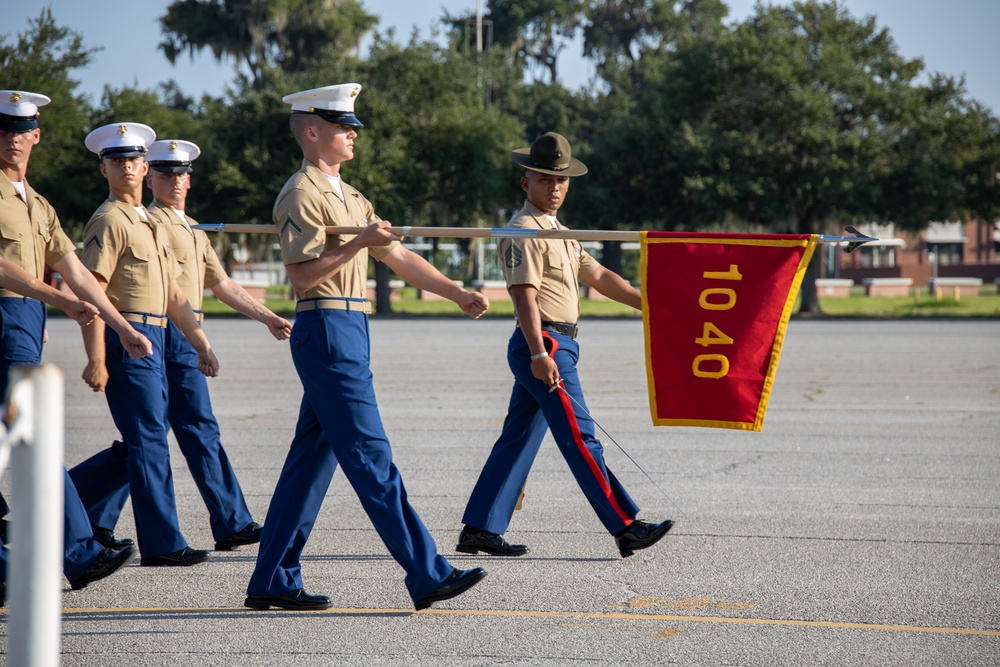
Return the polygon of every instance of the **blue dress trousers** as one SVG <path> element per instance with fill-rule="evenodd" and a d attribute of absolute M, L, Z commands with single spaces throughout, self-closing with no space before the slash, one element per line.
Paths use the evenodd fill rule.
<path fill-rule="evenodd" d="M 46 308 L 41 302 L 34 299 L 5 297 L 0 299 L 0 396 L 5 396 L 9 383 L 9 372 L 12 366 L 25 364 L 35 365 L 41 362 L 42 344 L 46 320 Z M 65 473 L 64 496 L 64 574 L 71 581 L 78 579 L 89 567 L 104 548 L 94 540 L 90 524 L 84 506 L 68 473 Z M 5 579 L 7 551 L 0 548 L 0 574 Z"/>
<path fill-rule="evenodd" d="M 532 375 L 529 348 L 521 329 L 516 328 L 508 343 L 508 364 L 516 378 L 502 432 L 495 444 L 467 504 L 462 523 L 493 533 L 505 533 L 535 457 L 548 428 L 585 496 L 608 532 L 614 536 L 624 530 L 637 515 L 639 508 L 605 464 L 602 445 L 598 438 L 584 398 L 576 366 L 579 358 L 579 347 L 573 337 L 543 330 L 546 348 L 557 364 L 562 381 L 562 390 L 554 391 Z"/>
<path fill-rule="evenodd" d="M 368 317 L 360 311 L 316 310 L 297 314 L 291 338 L 291 354 L 304 390 L 296 431 L 266 517 L 255 570 L 246 593 L 257 596 L 276 595 L 303 588 L 300 557 L 338 463 L 356 493 L 366 513 L 395 560 L 404 568 L 407 589 L 414 600 L 428 596 L 441 586 L 454 568 L 438 553 L 435 542 L 410 504 L 384 431 L 375 396 L 370 368 Z"/>

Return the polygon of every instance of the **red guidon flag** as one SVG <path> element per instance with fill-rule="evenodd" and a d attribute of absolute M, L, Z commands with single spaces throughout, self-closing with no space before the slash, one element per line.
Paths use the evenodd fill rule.
<path fill-rule="evenodd" d="M 817 235 L 740 234 L 643 232 L 641 260 L 643 312 L 651 415 L 655 425 L 700 426 L 760 431 L 775 375 L 786 328 L 807 265 L 818 242 Z"/>

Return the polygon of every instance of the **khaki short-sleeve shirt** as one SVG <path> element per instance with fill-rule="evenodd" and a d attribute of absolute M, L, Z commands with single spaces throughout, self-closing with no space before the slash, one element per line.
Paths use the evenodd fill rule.
<path fill-rule="evenodd" d="M 228 278 L 208 235 L 203 230 L 195 230 L 188 227 L 199 223 L 187 215 L 187 225 L 174 209 L 156 200 L 148 208 L 150 216 L 167 231 L 172 256 L 179 266 L 180 271 L 176 278 L 180 287 L 194 310 L 202 309 L 204 290 L 213 288 Z"/>
<path fill-rule="evenodd" d="M 163 226 L 151 221 L 144 221 L 136 210 L 116 197 L 106 201 L 94 214 L 84 229 L 83 265 L 108 284 L 107 294 L 113 305 L 121 312 L 166 314 L 169 284 L 180 272 L 172 258 L 167 233 Z"/>
<path fill-rule="evenodd" d="M 278 234 L 283 260 L 286 265 L 309 261 L 318 258 L 325 250 L 341 246 L 352 238 L 326 234 L 326 226 L 363 227 L 380 220 L 369 201 L 356 189 L 341 181 L 345 201 L 341 200 L 324 174 L 311 162 L 303 159 L 302 168 L 288 180 L 278 196 L 273 211 L 273 220 Z M 387 246 L 370 248 L 360 251 L 334 275 L 316 287 L 296 296 L 300 299 L 332 297 L 365 299 L 366 294 L 369 254 L 380 260 L 399 244 L 395 241 Z"/>
<path fill-rule="evenodd" d="M 63 230 L 56 212 L 46 199 L 33 190 L 28 183 L 24 183 L 27 201 L 23 200 L 8 177 L 0 172 L 0 257 L 19 266 L 36 278 L 43 279 L 46 264 L 53 265 L 67 255 L 75 251 L 75 246 Z M 0 296 L 19 296 L 12 292 L 0 289 Z"/>
<path fill-rule="evenodd" d="M 579 316 L 579 281 L 586 278 L 601 265 L 584 250 L 576 240 L 527 238 L 500 239 L 498 250 L 502 269 L 508 289 L 517 285 L 530 285 L 537 289 L 536 301 L 543 321 L 577 323 Z M 550 219 L 531 203 L 526 201 L 523 208 L 513 215 L 507 227 L 522 229 L 553 229 Z M 560 223 L 557 223 L 557 229 L 568 229 Z"/>

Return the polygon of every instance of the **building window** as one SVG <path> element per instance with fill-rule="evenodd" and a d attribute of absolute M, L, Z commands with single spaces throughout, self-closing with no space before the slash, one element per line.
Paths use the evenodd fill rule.
<path fill-rule="evenodd" d="M 890 268 L 895 266 L 895 248 L 890 246 L 862 246 L 855 251 L 859 254 L 859 261 L 861 268 Z"/>
<path fill-rule="evenodd" d="M 935 253 L 938 265 L 958 265 L 963 264 L 963 254 L 964 244 L 960 243 L 927 243 L 928 261 L 931 261 L 930 253 Z"/>

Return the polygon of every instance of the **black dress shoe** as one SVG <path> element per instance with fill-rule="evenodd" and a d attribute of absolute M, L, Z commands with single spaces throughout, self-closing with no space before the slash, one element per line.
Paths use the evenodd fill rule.
<path fill-rule="evenodd" d="M 495 556 L 508 556 L 513 557 L 525 555 L 530 551 L 526 545 L 513 545 L 507 542 L 504 537 L 498 534 L 483 531 L 466 525 L 460 534 L 456 550 L 461 553 L 474 554 L 481 552 Z"/>
<path fill-rule="evenodd" d="M 261 596 L 248 595 L 244 603 L 245 607 L 261 610 L 266 610 L 273 606 L 279 608 L 289 610 L 323 610 L 331 607 L 331 601 L 327 596 L 319 595 L 310 595 L 303 589 L 296 590 L 277 595 Z"/>
<path fill-rule="evenodd" d="M 633 555 L 634 551 L 650 547 L 667 534 L 674 524 L 673 520 L 666 520 L 657 524 L 652 524 L 642 521 L 634 520 L 626 530 L 616 536 L 616 543 L 623 558 Z"/>
<path fill-rule="evenodd" d="M 115 538 L 113 531 L 109 529 L 92 526 L 94 540 L 103 546 L 108 549 L 120 550 L 125 548 L 134 546 L 134 541 L 129 538 L 123 538 L 119 539 Z"/>
<path fill-rule="evenodd" d="M 483 579 L 486 575 L 486 571 L 479 567 L 467 570 L 460 570 L 455 568 L 442 585 L 430 595 L 414 602 L 417 611 L 428 608 L 434 603 L 455 597 L 463 593 Z"/>
<path fill-rule="evenodd" d="M 238 546 L 258 543 L 261 540 L 262 526 L 256 522 L 252 522 L 235 534 L 216 542 L 215 547 L 215 551 L 231 551 L 237 549 Z"/>
<path fill-rule="evenodd" d="M 107 577 L 124 567 L 133 559 L 137 551 L 136 547 L 128 546 L 119 550 L 106 548 L 100 552 L 95 560 L 87 570 L 76 580 L 70 583 L 72 590 L 79 590 L 94 582 Z"/>
<path fill-rule="evenodd" d="M 209 557 L 211 552 L 208 550 L 195 550 L 189 547 L 186 547 L 178 551 L 155 557 L 142 557 L 139 563 L 143 566 L 191 566 L 206 561 Z"/>

